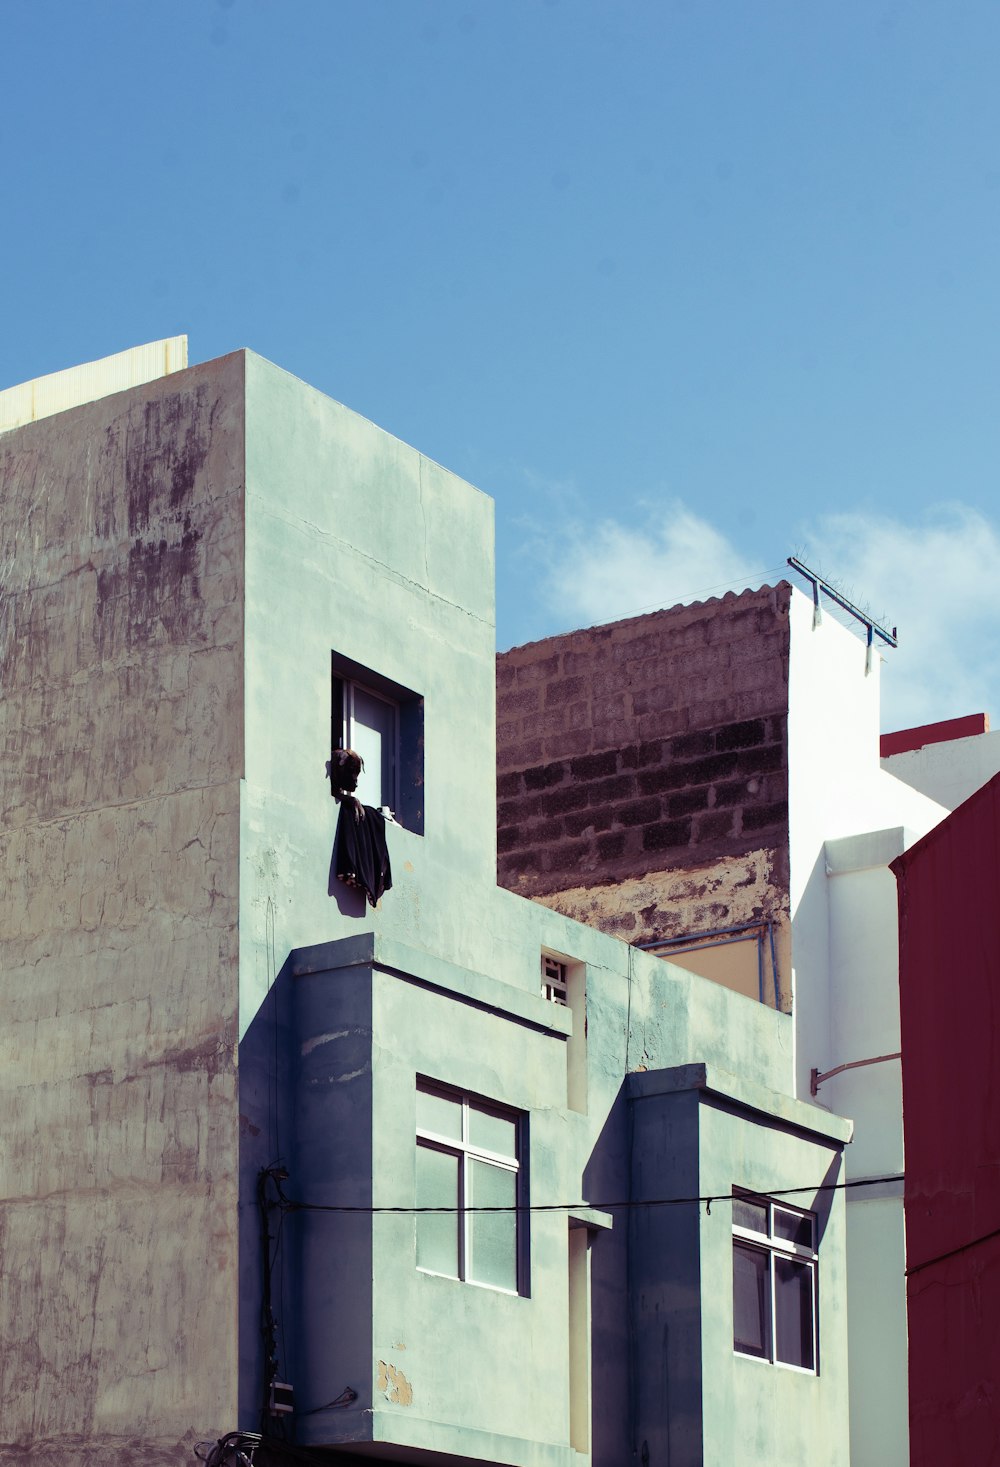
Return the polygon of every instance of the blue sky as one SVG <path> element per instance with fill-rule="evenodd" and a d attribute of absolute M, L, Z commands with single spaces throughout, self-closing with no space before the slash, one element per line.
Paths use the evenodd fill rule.
<path fill-rule="evenodd" d="M 1000 573 L 1000 291 L 1000 5 L 737 0 L 116 0 L 0 0 L 0 145 L 4 159 L 0 387 L 182 330 L 197 361 L 248 345 L 386 427 L 494 495 L 497 505 L 499 646 L 780 577 L 788 553 L 798 553 L 899 627 L 901 642 L 883 677 L 886 727 L 999 707 L 1000 640 L 993 600 Z"/>

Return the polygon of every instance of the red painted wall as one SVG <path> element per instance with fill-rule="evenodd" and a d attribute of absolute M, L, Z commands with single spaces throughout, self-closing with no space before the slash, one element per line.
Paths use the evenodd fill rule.
<path fill-rule="evenodd" d="M 900 974 L 910 1399 L 911 1467 L 985 1467 L 1000 1463 L 1000 778 L 999 774 L 893 865 L 898 881 L 900 921 Z"/>
<path fill-rule="evenodd" d="M 984 712 L 883 734 L 880 740 L 880 757 L 886 758 L 899 753 L 918 749 L 927 745 L 976 736 L 989 731 L 989 718 Z"/>

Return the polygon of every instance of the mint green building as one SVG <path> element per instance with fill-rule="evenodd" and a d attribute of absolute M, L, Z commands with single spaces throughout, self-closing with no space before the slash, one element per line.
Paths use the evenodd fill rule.
<path fill-rule="evenodd" d="M 847 1461 L 847 1330 L 842 1152 L 851 1125 L 793 1099 L 792 1018 L 497 887 L 492 501 L 406 445 L 248 351 L 102 393 L 94 368 L 78 403 L 0 432 L 0 549 L 9 587 L 3 628 L 4 860 L 12 897 L 2 948 L 7 1139 L 0 1203 L 4 1264 L 0 1463 L 120 1461 L 140 1435 L 164 1463 L 191 1462 L 193 1445 L 238 1429 L 267 1436 L 260 1461 L 326 1448 L 358 1461 L 679 1467 L 837 1467 Z M 338 811 L 323 771 L 338 741 L 364 751 L 363 802 L 395 812 L 385 829 L 393 883 L 374 907 L 337 877 L 332 857 Z"/>

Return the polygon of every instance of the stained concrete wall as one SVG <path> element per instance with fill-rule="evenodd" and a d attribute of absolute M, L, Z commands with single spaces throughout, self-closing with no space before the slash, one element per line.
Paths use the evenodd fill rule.
<path fill-rule="evenodd" d="M 144 1460 L 167 1465 L 190 1461 L 192 1440 L 225 1426 L 235 1412 L 237 863 L 242 745 L 242 597 L 243 365 L 236 355 L 11 431 L 0 438 L 0 563 L 3 581 L 0 800 L 5 898 L 1 938 L 4 1145 L 0 1162 L 0 1462 L 70 1464 L 124 1460 L 127 1444 L 142 1436 Z"/>
<path fill-rule="evenodd" d="M 636 943 L 755 921 L 775 924 L 781 1007 L 791 1006 L 788 952 L 787 753 L 788 604 L 792 588 L 786 584 L 594 628 L 513 649 L 498 658 L 498 877 L 502 885 Z M 759 994 L 756 962 L 735 951 L 713 968 L 712 976 L 742 991 Z"/>

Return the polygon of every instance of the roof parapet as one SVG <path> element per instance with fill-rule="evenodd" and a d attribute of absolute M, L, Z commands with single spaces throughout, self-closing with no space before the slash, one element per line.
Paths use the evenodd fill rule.
<path fill-rule="evenodd" d="M 188 361 L 188 340 L 185 334 L 130 348 L 104 358 L 45 375 L 0 391 L 0 433 L 16 428 L 43 418 L 149 382 L 187 367 Z"/>

